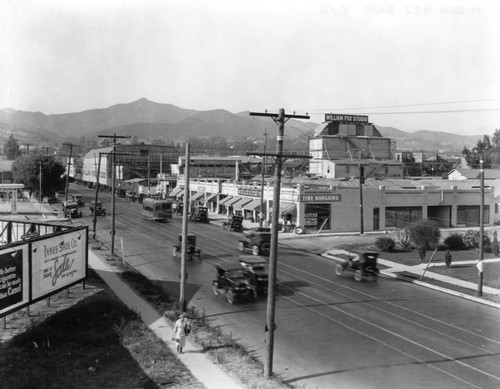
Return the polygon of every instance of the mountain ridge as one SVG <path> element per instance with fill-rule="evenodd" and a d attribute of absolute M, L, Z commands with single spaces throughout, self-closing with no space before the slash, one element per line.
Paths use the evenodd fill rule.
<path fill-rule="evenodd" d="M 154 139 L 164 139 L 179 142 L 185 141 L 192 137 L 214 137 L 256 139 L 264 138 L 264 130 L 270 131 L 275 125 L 269 118 L 250 116 L 248 110 L 234 114 L 222 108 L 204 111 L 181 108 L 172 104 L 158 103 L 143 97 L 132 102 L 115 104 L 105 108 L 95 108 L 79 112 L 47 115 L 39 112 L 18 111 L 12 108 L 0 108 L 0 139 L 8 137 L 9 133 L 15 132 L 17 137 L 35 138 L 42 142 L 60 142 L 70 138 L 91 137 L 110 132 L 120 135 L 135 135 L 147 143 Z M 382 136 L 396 140 L 397 149 L 449 151 L 461 151 L 464 147 L 473 148 L 481 136 L 458 135 L 439 131 L 421 130 L 411 133 L 403 131 L 393 127 L 376 125 Z M 287 122 L 285 130 L 286 137 L 310 137 L 319 124 L 309 121 L 299 121 L 292 119 Z"/>

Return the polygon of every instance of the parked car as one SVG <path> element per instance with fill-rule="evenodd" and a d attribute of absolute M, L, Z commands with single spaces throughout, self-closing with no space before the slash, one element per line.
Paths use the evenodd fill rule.
<path fill-rule="evenodd" d="M 96 216 L 104 216 L 106 215 L 106 211 L 105 208 L 102 207 L 102 203 L 101 201 L 97 201 L 97 206 L 95 202 L 96 201 L 91 201 L 90 204 L 89 208 L 91 213 L 91 216 L 94 216 L 94 212 Z"/>
<path fill-rule="evenodd" d="M 270 249 L 271 236 L 271 232 L 270 228 L 258 227 L 244 232 L 242 239 L 239 240 L 239 248 L 241 252 L 250 250 L 254 256 L 261 255 L 269 255 Z"/>
<path fill-rule="evenodd" d="M 238 232 L 243 232 L 243 216 L 237 215 L 232 215 L 227 221 L 223 221 L 221 227 L 224 230 L 232 231 L 231 230 Z"/>
<path fill-rule="evenodd" d="M 84 206 L 84 203 L 82 195 L 78 194 L 73 194 L 72 197 L 72 201 L 76 202 L 80 208 Z"/>
<path fill-rule="evenodd" d="M 249 281 L 256 289 L 258 295 L 267 294 L 268 290 L 268 264 L 267 260 L 263 257 L 258 257 L 250 255 L 243 255 L 239 257 L 239 261 L 244 271 L 245 276 Z"/>
<path fill-rule="evenodd" d="M 198 206 L 193 209 L 193 210 L 190 214 L 190 220 L 207 223 L 209 222 L 208 217 L 208 207 Z"/>
<path fill-rule="evenodd" d="M 137 193 L 135 192 L 129 191 L 131 192 L 126 192 L 126 198 L 134 202 L 138 200 L 139 197 Z"/>
<path fill-rule="evenodd" d="M 213 281 L 213 292 L 217 296 L 225 292 L 227 301 L 231 304 L 245 299 L 255 301 L 257 298 L 257 289 L 250 281 L 246 275 L 244 270 L 240 265 L 217 264 L 215 265 L 216 271 L 216 280 Z"/>
<path fill-rule="evenodd" d="M 65 217 L 70 218 L 80 218 L 82 217 L 82 213 L 79 209 L 79 207 L 77 203 L 73 201 L 65 201 L 67 202 L 63 202 L 63 210 Z"/>

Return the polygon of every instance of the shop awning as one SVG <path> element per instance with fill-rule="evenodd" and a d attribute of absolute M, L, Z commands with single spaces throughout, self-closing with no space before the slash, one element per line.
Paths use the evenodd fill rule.
<path fill-rule="evenodd" d="M 261 200 L 259 199 L 253 199 L 252 201 L 243 205 L 242 208 L 248 210 L 260 210 L 261 202 Z"/>
<path fill-rule="evenodd" d="M 170 196 L 177 196 L 177 194 L 181 192 L 182 190 L 183 192 L 183 188 L 179 187 L 175 187 L 170 194 Z"/>
<path fill-rule="evenodd" d="M 199 192 L 195 194 L 196 195 L 191 196 L 191 200 L 195 201 L 203 197 L 204 197 L 205 193 L 206 192 Z"/>
<path fill-rule="evenodd" d="M 209 194 L 206 199 L 206 203 L 211 202 L 216 203 L 217 199 L 217 194 Z"/>
<path fill-rule="evenodd" d="M 219 200 L 219 205 L 225 205 L 226 207 L 226 203 L 235 197 L 233 196 L 228 196 L 226 197 L 220 201 Z"/>
<path fill-rule="evenodd" d="M 243 209 L 243 206 L 248 203 L 252 201 L 252 199 L 250 198 L 240 198 L 242 199 L 233 204 L 233 208 L 238 210 Z"/>
<path fill-rule="evenodd" d="M 225 203 L 224 205 L 228 207 L 229 206 L 233 206 L 233 205 L 243 199 L 241 198 L 243 197 L 238 196 L 234 196 L 234 197 Z"/>
<path fill-rule="evenodd" d="M 284 202 L 280 202 L 280 214 L 283 213 L 295 213 L 296 209 L 296 204 L 294 203 Z"/>
<path fill-rule="evenodd" d="M 174 196 L 178 198 L 180 198 L 184 196 L 185 192 L 185 190 L 184 189 L 180 189 L 182 190 L 175 195 Z"/>

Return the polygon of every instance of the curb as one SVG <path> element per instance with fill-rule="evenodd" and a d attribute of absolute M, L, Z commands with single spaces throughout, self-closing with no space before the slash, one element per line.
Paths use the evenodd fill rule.
<path fill-rule="evenodd" d="M 445 293 L 458 297 L 493 307 L 499 309 L 500 309 L 500 304 L 481 298 L 464 293 L 456 291 L 442 287 L 436 285 L 402 276 L 391 271 L 384 270 L 380 270 L 380 273 L 388 277 L 395 278 L 399 280 L 425 287 L 431 289 Z M 326 253 L 322 253 L 321 256 L 333 260 L 337 260 L 337 258 L 333 256 Z"/>

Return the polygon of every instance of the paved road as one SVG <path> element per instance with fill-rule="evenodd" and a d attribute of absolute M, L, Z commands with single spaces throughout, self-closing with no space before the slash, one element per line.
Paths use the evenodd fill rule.
<path fill-rule="evenodd" d="M 275 340 L 274 371 L 292 385 L 304 388 L 384 388 L 389 387 L 420 388 L 424 387 L 457 388 L 496 388 L 500 386 L 499 356 L 500 349 L 499 310 L 394 279 L 384 278 L 376 282 L 356 283 L 349 274 L 341 278 L 334 276 L 333 262 L 325 258 L 280 246 L 278 276 L 280 282 L 276 314 L 277 330 Z M 222 231 L 217 226 L 192 223 L 189 230 L 198 234 L 199 246 L 202 251 L 202 260 L 195 259 L 187 264 L 189 304 L 205 309 L 207 317 L 245 345 L 256 358 L 264 360 L 264 326 L 266 315 L 266 298 L 261 298 L 257 302 L 231 305 L 222 297 L 213 296 L 210 283 L 214 277 L 213 263 L 219 261 L 236 262 L 238 233 Z M 116 240 L 116 251 L 121 254 L 121 238 L 123 238 L 126 261 L 152 278 L 159 280 L 175 294 L 179 288 L 179 259 L 172 256 L 172 245 L 181 229 L 180 217 L 175 217 L 173 223 L 157 223 L 141 219 L 139 205 L 119 199 L 117 203 Z M 99 237 L 109 241 L 110 216 L 98 219 Z"/>

